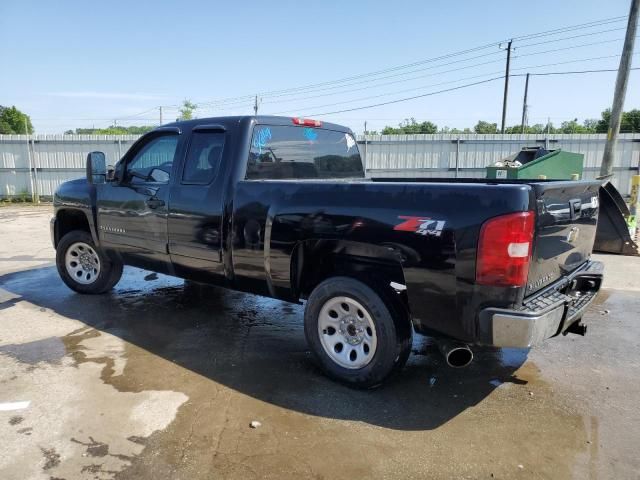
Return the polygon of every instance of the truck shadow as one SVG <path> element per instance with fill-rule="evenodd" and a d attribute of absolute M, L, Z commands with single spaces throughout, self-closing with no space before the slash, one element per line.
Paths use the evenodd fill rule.
<path fill-rule="evenodd" d="M 60 280 L 54 267 L 43 267 L 0 276 L 0 309 L 6 316 L 17 302 L 25 301 L 119 338 L 154 355 L 165 359 L 215 382 L 262 401 L 305 414 L 328 418 L 355 420 L 382 427 L 401 430 L 420 430 L 436 428 L 477 404 L 505 383 L 525 384 L 515 373 L 526 360 L 528 350 L 475 349 L 475 361 L 466 369 L 449 368 L 428 338 L 417 337 L 414 341 L 413 354 L 404 370 L 381 388 L 368 391 L 355 390 L 326 379 L 315 365 L 306 345 L 302 325 L 303 307 L 252 295 L 193 284 L 172 277 L 150 275 L 144 270 L 127 268 L 122 280 L 111 293 L 98 296 L 83 296 L 70 291 Z M 180 380 L 156 371 L 154 385 L 171 390 L 181 391 Z M 128 360 L 123 376 L 134 368 L 150 369 L 136 364 L 144 361 L 144 357 L 137 356 Z M 193 388 L 193 383 L 183 388 Z"/>

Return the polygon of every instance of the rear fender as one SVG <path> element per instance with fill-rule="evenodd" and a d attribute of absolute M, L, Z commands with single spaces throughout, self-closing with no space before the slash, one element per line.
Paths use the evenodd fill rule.
<path fill-rule="evenodd" d="M 299 242 L 293 251 L 291 265 L 292 293 L 296 299 L 307 298 L 316 286 L 325 279 L 334 276 L 347 276 L 361 281 L 376 291 L 390 308 L 400 330 L 410 329 L 410 323 L 404 320 L 410 318 L 410 314 L 403 269 L 396 252 L 386 247 L 351 241 L 314 239 Z"/>

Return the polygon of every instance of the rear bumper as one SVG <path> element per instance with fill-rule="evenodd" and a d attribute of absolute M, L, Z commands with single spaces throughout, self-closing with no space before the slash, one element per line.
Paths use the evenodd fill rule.
<path fill-rule="evenodd" d="M 486 308 L 479 313 L 479 343 L 500 347 L 512 347 L 527 348 L 540 344 L 546 339 L 560 334 L 581 318 L 584 312 L 595 298 L 601 286 L 604 267 L 601 262 L 589 261 L 578 269 L 549 287 L 532 299 L 527 299 L 521 309 L 513 310 L 494 308 Z"/>

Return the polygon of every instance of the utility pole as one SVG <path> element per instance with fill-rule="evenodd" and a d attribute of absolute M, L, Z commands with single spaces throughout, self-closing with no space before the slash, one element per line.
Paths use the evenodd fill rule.
<path fill-rule="evenodd" d="M 254 107 L 254 115 L 257 116 L 258 112 L 258 97 L 259 96 L 255 95 Z"/>
<path fill-rule="evenodd" d="M 503 103 L 502 118 L 501 129 L 501 133 L 504 134 L 505 132 L 505 126 L 507 106 L 508 92 L 509 81 L 510 67 L 511 48 L 513 40 L 510 40 L 507 45 L 507 57 L 506 66 L 505 81 Z"/>
<path fill-rule="evenodd" d="M 522 114 L 522 119 L 521 123 L 522 127 L 522 132 L 520 133 L 524 134 L 525 132 L 525 128 L 527 121 L 527 102 L 528 92 L 529 80 L 530 74 L 528 73 L 527 72 L 526 77 L 524 94 Z"/>
<path fill-rule="evenodd" d="M 365 174 L 365 178 L 366 176 L 367 155 L 368 154 L 367 139 L 366 134 L 367 136 L 367 122 L 365 119 L 364 126 L 364 154 L 362 159 L 363 165 L 363 170 Z"/>
<path fill-rule="evenodd" d="M 37 179 L 35 183 L 33 178 L 35 169 L 34 170 L 33 165 L 34 159 L 32 158 L 32 154 L 30 142 L 28 124 L 26 114 L 23 118 L 23 120 L 25 131 L 26 142 L 28 163 L 29 173 L 29 179 L 31 192 L 31 198 L 34 203 L 38 200 L 36 190 L 37 186 Z"/>
<path fill-rule="evenodd" d="M 613 166 L 617 144 L 617 138 L 619 133 L 630 69 L 632 59 L 638 19 L 638 13 L 640 5 L 640 0 L 631 0 L 630 12 L 629 14 L 626 35 L 617 76 L 611 113 L 610 121 L 605 148 L 600 171 L 600 178 L 611 176 L 613 172 Z"/>
<path fill-rule="evenodd" d="M 161 126 L 163 123 L 163 117 L 162 106 L 159 106 L 159 125 Z"/>
<path fill-rule="evenodd" d="M 550 121 L 550 117 L 548 117 L 547 122 L 546 130 L 545 145 L 545 150 L 549 151 L 549 141 L 550 127 L 551 123 Z"/>

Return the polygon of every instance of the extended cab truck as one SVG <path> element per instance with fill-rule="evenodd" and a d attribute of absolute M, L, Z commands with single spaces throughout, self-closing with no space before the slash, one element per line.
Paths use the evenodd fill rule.
<path fill-rule="evenodd" d="M 307 299 L 304 320 L 306 338 L 320 365 L 332 377 L 356 386 L 375 386 L 405 363 L 410 351 L 413 331 L 438 337 L 451 365 L 463 365 L 472 359 L 468 344 L 526 348 L 563 332 L 585 333 L 581 317 L 601 286 L 602 265 L 590 259 L 598 216 L 598 182 L 453 180 L 365 181 L 358 147 L 351 130 L 337 125 L 299 118 L 248 116 L 200 119 L 166 125 L 141 137 L 114 167 L 106 170 L 104 153 L 92 152 L 87 158 L 87 178 L 63 183 L 55 194 L 52 233 L 60 276 L 69 287 L 80 293 L 104 293 L 117 283 L 126 264 L 210 284 L 219 285 L 293 302 Z"/>

